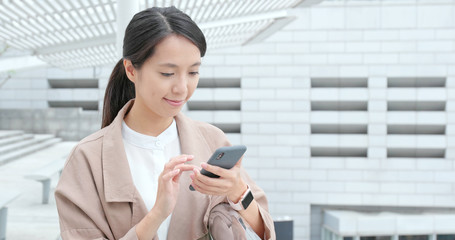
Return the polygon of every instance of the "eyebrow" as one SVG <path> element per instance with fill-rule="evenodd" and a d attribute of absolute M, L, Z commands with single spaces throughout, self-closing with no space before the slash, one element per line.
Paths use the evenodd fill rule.
<path fill-rule="evenodd" d="M 177 68 L 178 66 L 176 64 L 170 63 L 162 63 L 164 64 L 159 64 L 159 66 L 169 67 L 173 68 Z M 189 67 L 200 66 L 201 64 L 201 62 L 197 62 L 193 64 Z"/>

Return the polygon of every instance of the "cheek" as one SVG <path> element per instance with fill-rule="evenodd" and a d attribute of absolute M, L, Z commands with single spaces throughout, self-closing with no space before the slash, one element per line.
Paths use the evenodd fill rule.
<path fill-rule="evenodd" d="M 197 80 L 193 82 L 190 82 L 188 85 L 188 99 L 191 96 L 197 87 L 198 83 L 198 80 Z"/>

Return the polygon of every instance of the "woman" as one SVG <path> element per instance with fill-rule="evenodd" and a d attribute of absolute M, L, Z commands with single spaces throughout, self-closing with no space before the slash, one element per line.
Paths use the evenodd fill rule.
<path fill-rule="evenodd" d="M 147 9 L 136 14 L 127 27 L 124 38 L 123 57 L 114 68 L 107 87 L 104 102 L 102 129 L 82 140 L 73 150 L 64 168 L 55 194 L 60 221 L 62 239 L 209 239 L 209 232 L 223 232 L 215 214 L 228 215 L 233 212 L 238 213 L 258 235 L 267 239 L 275 239 L 273 223 L 267 210 L 267 202 L 263 191 L 254 184 L 239 163 L 233 168 L 228 170 L 204 164 L 217 147 L 230 145 L 222 131 L 208 124 L 191 120 L 180 113 L 182 106 L 192 95 L 198 83 L 198 71 L 207 47 L 204 35 L 191 18 L 174 7 Z M 214 179 L 201 175 L 199 166 L 220 176 Z M 244 203 L 250 190 L 255 198 L 244 208 L 240 207 L 240 202 Z M 189 191 L 190 184 L 198 191 Z"/>

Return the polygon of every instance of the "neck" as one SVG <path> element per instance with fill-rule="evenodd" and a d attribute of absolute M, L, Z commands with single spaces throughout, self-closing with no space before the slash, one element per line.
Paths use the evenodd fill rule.
<path fill-rule="evenodd" d="M 148 110 L 146 106 L 143 106 L 139 101 L 135 101 L 129 113 L 125 116 L 124 120 L 128 126 L 130 128 L 139 133 L 151 136 L 156 136 L 160 135 L 164 131 L 172 124 L 173 118 L 168 116 L 168 118 L 159 116 L 156 114 Z"/>

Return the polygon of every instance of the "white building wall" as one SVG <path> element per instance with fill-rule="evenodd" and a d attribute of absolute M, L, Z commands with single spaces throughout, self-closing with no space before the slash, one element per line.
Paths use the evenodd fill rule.
<path fill-rule="evenodd" d="M 280 31 L 271 36 L 262 43 L 235 48 L 210 50 L 203 61 L 201 76 L 218 78 L 229 77 L 238 77 L 242 79 L 241 137 L 238 143 L 246 144 L 248 149 L 244 163 L 250 174 L 266 192 L 270 202 L 270 209 L 274 217 L 288 215 L 294 219 L 295 239 L 310 239 L 310 205 L 340 205 L 424 207 L 455 207 L 455 124 L 454 100 L 455 91 L 455 1 L 324 1 L 321 5 L 291 10 L 298 18 Z M 425 100 L 446 102 L 445 111 L 427 112 L 387 112 L 387 101 L 400 100 L 417 101 Z M 368 111 L 338 112 L 311 112 L 311 101 L 319 100 L 351 100 L 368 102 Z M 387 124 L 441 124 L 446 126 L 445 135 L 387 135 Z M 446 77 L 446 88 L 388 88 L 388 77 Z M 311 79 L 317 77 L 342 78 L 360 77 L 368 79 L 368 88 L 326 89 L 311 88 Z M 387 158 L 387 147 L 446 148 L 445 158 Z M 311 123 L 356 124 L 367 124 L 369 134 L 311 134 Z M 354 147 L 367 147 L 367 157 L 311 157 L 311 146 Z"/>
<path fill-rule="evenodd" d="M 317 223 L 311 223 L 311 205 L 401 207 L 440 207 L 455 208 L 455 1 L 449 0 L 384 0 L 370 1 L 326 1 L 310 8 L 298 8 L 291 11 L 298 19 L 260 43 L 233 48 L 209 49 L 200 72 L 203 78 L 241 78 L 240 96 L 223 90 L 217 92 L 205 89 L 196 90 L 195 99 L 205 99 L 204 94 L 209 94 L 213 99 L 241 99 L 241 111 L 235 113 L 234 118 L 227 112 L 189 112 L 192 117 L 208 121 L 241 122 L 241 134 L 228 134 L 234 144 L 247 144 L 248 150 L 243 164 L 256 182 L 266 191 L 273 217 L 290 216 L 294 219 L 295 239 L 309 240 L 312 225 L 313 239 L 317 239 Z M 88 69 L 69 71 L 46 69 L 15 73 L 0 89 L 0 109 L 46 109 L 48 100 L 79 100 L 88 98 L 101 101 L 112 66 L 96 70 Z M 82 92 L 78 90 L 50 90 L 46 78 L 73 78 L 99 78 L 99 92 Z M 445 88 L 388 88 L 389 77 L 446 77 Z M 445 111 L 419 112 L 387 111 L 387 101 L 445 101 Z M 418 124 L 445 125 L 445 135 L 387 135 L 387 124 L 413 125 Z M 387 148 L 402 147 L 446 149 L 444 158 L 387 158 Z M 347 101 L 367 101 L 367 111 L 311 111 L 311 103 L 318 100 Z M 322 78 L 367 78 L 368 88 L 311 88 L 311 79 Z M 311 124 L 354 124 L 367 126 L 368 134 L 311 134 Z M 367 157 L 311 157 L 311 147 L 365 148 Z M 93 119 L 73 129 L 99 128 L 100 113 L 91 113 Z M 15 124 L 3 118 L 1 128 L 9 128 Z M 32 130 L 34 124 L 25 121 L 15 125 L 23 127 L 28 124 Z"/>

